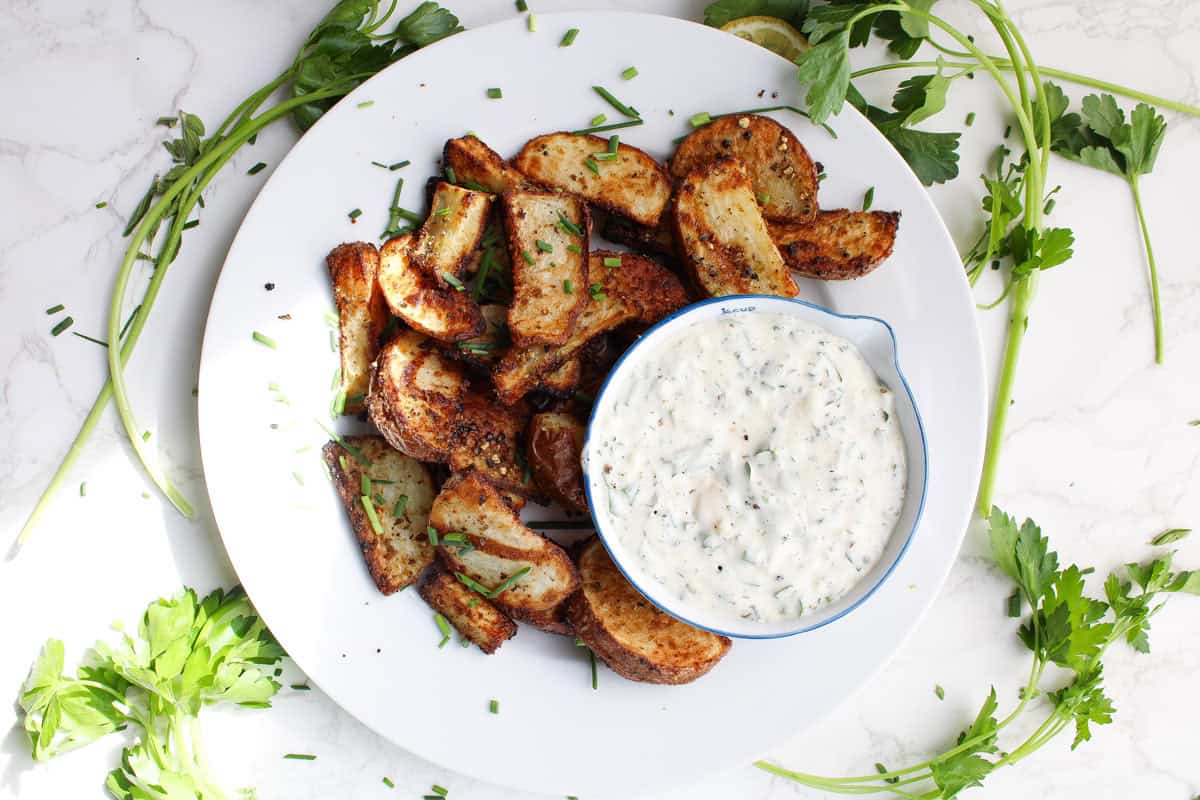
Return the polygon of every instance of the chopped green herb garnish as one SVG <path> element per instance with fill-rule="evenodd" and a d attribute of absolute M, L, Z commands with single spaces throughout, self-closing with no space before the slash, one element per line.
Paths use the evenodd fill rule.
<path fill-rule="evenodd" d="M 524 12 L 528 11 L 527 0 L 516 0 L 516 8 L 518 12 Z"/>
<path fill-rule="evenodd" d="M 408 496 L 405 494 L 401 494 L 397 500 L 392 512 L 392 516 L 398 518 L 404 514 L 408 501 Z"/>
<path fill-rule="evenodd" d="M 299 760 L 311 761 L 316 759 L 315 755 L 308 754 L 288 753 L 283 756 L 284 759 Z"/>
<path fill-rule="evenodd" d="M 445 281 L 457 291 L 461 292 L 466 290 L 466 286 L 457 278 L 449 272 L 443 272 L 442 276 Z"/>
<path fill-rule="evenodd" d="M 248 175 L 255 175 L 260 172 L 267 167 L 267 163 L 259 161 L 246 171 Z"/>
<path fill-rule="evenodd" d="M 621 73 L 621 77 L 626 80 L 631 80 L 639 74 L 637 69 L 631 66 L 626 69 Z"/>
<path fill-rule="evenodd" d="M 624 122 L 608 124 L 609 125 L 594 125 L 591 127 L 571 131 L 571 135 L 582 135 L 598 133 L 643 125 L 644 121 L 638 117 Z"/>
<path fill-rule="evenodd" d="M 531 571 L 531 567 L 524 567 L 516 572 L 495 588 L 487 595 L 489 599 L 493 599 L 517 583 L 518 580 L 526 574 Z"/>
<path fill-rule="evenodd" d="M 568 47 L 573 44 L 580 30 L 576 28 L 572 28 L 567 30 L 560 42 L 560 47 Z"/>
<path fill-rule="evenodd" d="M 388 165 L 381 162 L 372 160 L 370 163 L 375 166 L 385 169 L 388 169 Z"/>
<path fill-rule="evenodd" d="M 601 113 L 592 118 L 589 122 L 589 126 L 592 127 L 598 126 L 606 122 L 607 118 L 605 114 Z"/>
<path fill-rule="evenodd" d="M 607 256 L 603 258 L 603 266 L 611 268 L 616 268 L 621 266 L 622 262 L 620 257 L 611 257 Z"/>
<path fill-rule="evenodd" d="M 178 118 L 171 116 L 158 117 L 155 124 L 169 128 L 174 128 L 178 122 Z"/>
<path fill-rule="evenodd" d="M 67 316 L 55 325 L 51 330 L 51 334 L 54 336 L 58 336 L 70 327 L 74 321 L 71 316 Z"/>
<path fill-rule="evenodd" d="M 79 490 L 79 497 L 85 497 L 87 493 L 87 483 L 88 482 L 84 481 L 80 483 Z"/>
<path fill-rule="evenodd" d="M 964 122 L 965 126 L 970 127 L 972 126 L 975 120 L 976 116 L 976 112 L 969 112 L 966 116 Z"/>
<path fill-rule="evenodd" d="M 452 629 L 446 618 L 441 613 L 434 613 L 434 619 L 436 624 L 443 637 L 439 643 L 438 648 L 442 648 L 450 641 Z"/>
<path fill-rule="evenodd" d="M 598 690 L 598 669 L 597 660 L 594 652 L 589 647 L 589 652 L 591 675 L 591 683 L 593 690 Z"/>
<path fill-rule="evenodd" d="M 530 13 L 528 17 L 527 27 L 530 32 L 537 32 L 537 22 L 535 14 Z"/>
<path fill-rule="evenodd" d="M 539 240 L 535 240 L 535 244 L 538 250 L 548 253 L 553 253 L 553 246 L 549 243 L 543 240 L 537 239 Z"/>
<path fill-rule="evenodd" d="M 606 152 L 595 153 L 591 157 L 597 161 L 610 161 L 618 159 L 618 153 L 605 151 Z"/>
<path fill-rule="evenodd" d="M 46 315 L 52 315 L 60 312 L 64 310 L 65 306 L 61 304 L 57 304 L 53 306 L 46 309 L 45 312 Z"/>
<path fill-rule="evenodd" d="M 495 699 L 489 700 L 489 712 L 492 714 L 499 714 L 499 701 Z"/>
<path fill-rule="evenodd" d="M 939 700 L 944 700 L 945 692 L 943 688 L 939 685 L 935 685 L 935 694 Z"/>
<path fill-rule="evenodd" d="M 620 140 L 618 135 L 615 134 L 609 137 L 607 151 L 608 153 L 615 154 L 618 152 Z"/>
<path fill-rule="evenodd" d="M 371 100 L 369 100 L 358 103 L 356 107 L 360 109 L 367 108 L 373 105 L 375 101 Z"/>
<path fill-rule="evenodd" d="M 1019 590 L 1014 592 L 1008 599 L 1007 604 L 1007 616 L 1011 618 L 1017 618 L 1021 616 L 1022 610 L 1022 596 Z"/>
<path fill-rule="evenodd" d="M 481 602 L 479 598 L 472 598 L 467 605 L 468 609 L 474 608 L 474 607 L 478 606 Z"/>
<path fill-rule="evenodd" d="M 151 437 L 151 433 L 148 429 L 142 433 L 142 439 L 144 442 L 149 440 Z"/>
<path fill-rule="evenodd" d="M 711 122 L 711 116 L 706 112 L 701 112 L 694 115 L 689 119 L 689 123 L 693 128 L 705 125 Z"/>
<path fill-rule="evenodd" d="M 369 496 L 364 495 L 360 497 L 361 503 L 372 528 L 377 535 L 383 535 L 383 529 L 376 512 L 373 501 Z"/>
<path fill-rule="evenodd" d="M 585 166 L 592 172 L 598 176 L 600 175 L 599 167 L 597 163 L 593 157 L 589 156 L 585 161 Z"/>
<path fill-rule="evenodd" d="M 602 284 L 596 283 L 589 286 L 589 292 L 592 298 L 597 300 L 606 298 L 607 297 Z"/>
<path fill-rule="evenodd" d="M 290 687 L 292 690 L 301 691 L 311 691 L 311 686 L 305 683 L 300 684 L 291 684 Z"/>
<path fill-rule="evenodd" d="M 1163 531 L 1151 540 L 1150 544 L 1154 546 L 1163 546 L 1177 542 L 1188 536 L 1192 531 L 1187 528 L 1176 528 Z"/>
<path fill-rule="evenodd" d="M 501 99 L 503 95 L 502 93 L 502 89 L 498 87 L 487 88 L 486 93 L 487 97 L 491 99 Z"/>
<path fill-rule="evenodd" d="M 353 221 L 357 219 L 363 213 L 360 208 L 356 208 L 351 210 L 348 214 L 349 219 Z"/>
<path fill-rule="evenodd" d="M 559 224 L 569 232 L 577 236 L 584 236 L 584 231 L 580 226 L 569 219 L 561 211 L 558 212 Z"/>
<path fill-rule="evenodd" d="M 445 788 L 435 784 L 431 786 L 431 791 L 436 794 L 444 797 L 448 795 L 448 790 Z"/>
<path fill-rule="evenodd" d="M 199 226 L 200 222 L 198 219 L 187 221 L 182 227 L 183 230 L 187 230 L 192 229 Z"/>
<path fill-rule="evenodd" d="M 454 184 L 458 183 L 456 174 L 452 166 L 448 165 L 445 168 L 445 173 L 446 179 L 449 183 Z"/>
<path fill-rule="evenodd" d="M 875 187 L 873 186 L 868 188 L 864 196 L 862 203 L 862 211 L 869 211 L 873 203 Z"/>
<path fill-rule="evenodd" d="M 439 535 L 436 529 L 432 526 L 427 526 L 427 535 L 431 545 L 436 546 L 439 544 Z"/>
<path fill-rule="evenodd" d="M 77 337 L 107 348 L 108 347 L 108 343 L 98 339 L 72 330 L 72 335 Z"/>
<path fill-rule="evenodd" d="M 563 291 L 567 294 L 573 294 L 573 282 L 569 279 L 565 279 L 563 282 Z"/>
<path fill-rule="evenodd" d="M 369 496 L 372 492 L 372 480 L 369 475 L 364 472 L 360 477 L 360 494 Z"/>
<path fill-rule="evenodd" d="M 388 166 L 389 171 L 394 171 L 405 167 L 411 164 L 411 160 L 404 160 L 402 161 L 393 163 Z"/>
<path fill-rule="evenodd" d="M 252 331 L 252 339 L 261 344 L 272 349 L 277 349 L 277 344 L 274 339 L 258 331 Z"/>
<path fill-rule="evenodd" d="M 386 776 L 382 778 L 382 782 L 389 788 L 394 788 L 395 786 L 394 782 Z"/>
<path fill-rule="evenodd" d="M 439 217 L 443 217 L 449 214 L 451 209 L 448 207 L 438 208 L 435 212 L 434 210 L 434 215 Z"/>
<path fill-rule="evenodd" d="M 635 118 L 641 118 L 636 109 L 623 103 L 619 100 L 610 92 L 602 86 L 592 86 L 593 90 L 620 113 L 628 117 Z"/>
<path fill-rule="evenodd" d="M 578 245 L 570 244 L 565 247 L 570 252 L 576 254 L 583 254 L 581 249 Z"/>
<path fill-rule="evenodd" d="M 104 209 L 109 204 L 105 201 L 100 201 L 95 204 L 95 208 L 100 209 Z"/>
<path fill-rule="evenodd" d="M 522 251 L 522 256 L 525 262 L 531 265 L 535 263 L 533 258 L 528 251 Z"/>

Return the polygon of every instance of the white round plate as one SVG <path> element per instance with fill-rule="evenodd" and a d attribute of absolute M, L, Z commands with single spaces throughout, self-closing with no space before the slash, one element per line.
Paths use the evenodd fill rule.
<path fill-rule="evenodd" d="M 926 512 L 908 552 L 889 581 L 854 613 L 832 625 L 781 641 L 739 641 L 711 674 L 686 687 L 633 684 L 602 668 L 593 691 L 586 654 L 569 639 L 524 629 L 494 656 L 452 645 L 440 650 L 431 612 L 412 589 L 384 599 L 372 583 L 317 454 L 329 422 L 330 380 L 337 363 L 324 317 L 333 305 L 323 256 L 342 240 L 374 240 L 384 227 L 396 177 L 405 177 L 402 206 L 422 208 L 425 179 L 436 172 L 443 141 L 471 130 L 506 157 L 537 133 L 584 127 L 596 113 L 621 118 L 589 88 L 603 84 L 642 113 L 646 125 L 620 131 L 621 138 L 665 160 L 693 114 L 798 102 L 802 94 L 791 64 L 747 42 L 700 25 L 648 14 L 580 12 L 538 15 L 538 32 L 528 32 L 524 17 L 457 35 L 404 59 L 357 90 L 321 120 L 279 165 L 248 214 L 226 260 L 214 297 L 205 335 L 199 387 L 200 435 L 207 483 L 216 520 L 238 576 L 279 641 L 315 683 L 350 713 L 394 743 L 447 768 L 495 783 L 558 795 L 622 797 L 698 780 L 708 773 L 745 764 L 821 717 L 881 667 L 915 625 L 943 583 L 970 517 L 982 455 L 986 405 L 981 353 L 971 297 L 953 244 L 923 188 L 885 140 L 849 107 L 833 121 L 837 139 L 789 111 L 772 115 L 795 132 L 829 174 L 821 189 L 822 206 L 856 208 L 871 185 L 876 209 L 900 209 L 904 215 L 893 257 L 872 275 L 854 282 L 803 283 L 801 296 L 835 311 L 882 317 L 895 328 L 905 369 L 927 425 L 930 467 Z M 413 164 L 394 173 L 372 165 L 405 159 Z M 572 47 L 558 46 L 570 26 L 582 31 Z M 274 338 L 278 350 L 254 342 L 252 330 Z M 629 82 L 619 76 L 631 64 L 641 73 Z M 503 100 L 487 99 L 487 87 L 502 87 Z M 501 715 L 487 713 L 492 697 L 501 701 Z M 353 225 L 347 214 L 357 207 L 364 212 Z"/>

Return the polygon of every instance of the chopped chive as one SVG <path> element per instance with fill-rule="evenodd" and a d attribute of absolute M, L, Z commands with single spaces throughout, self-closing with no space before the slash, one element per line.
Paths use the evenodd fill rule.
<path fill-rule="evenodd" d="M 284 759 L 299 760 L 311 761 L 316 759 L 315 755 L 308 754 L 288 753 L 283 756 Z"/>
<path fill-rule="evenodd" d="M 578 389 L 574 394 L 573 398 L 578 402 L 590 405 L 594 403 L 594 397 L 588 393 Z"/>
<path fill-rule="evenodd" d="M 497 87 L 493 87 L 486 90 L 486 94 L 489 99 L 501 99 L 503 96 L 501 88 Z"/>
<path fill-rule="evenodd" d="M 591 675 L 591 683 L 593 690 L 598 690 L 598 673 L 597 660 L 594 652 L 589 647 L 589 652 Z"/>
<path fill-rule="evenodd" d="M 606 122 L 607 118 L 605 114 L 601 113 L 592 118 L 589 122 L 589 126 L 592 127 L 598 126 Z"/>
<path fill-rule="evenodd" d="M 311 686 L 305 683 L 300 684 L 291 684 L 290 687 L 292 690 L 301 691 L 311 691 Z"/>
<path fill-rule="evenodd" d="M 602 284 L 596 283 L 589 286 L 589 292 L 591 297 L 596 300 L 603 299 L 607 297 Z"/>
<path fill-rule="evenodd" d="M 524 12 L 528 11 L 528 6 L 526 0 L 516 0 L 516 8 L 518 12 Z"/>
<path fill-rule="evenodd" d="M 432 526 L 427 526 L 427 535 L 431 545 L 436 546 L 439 544 L 439 536 L 437 530 Z"/>
<path fill-rule="evenodd" d="M 568 47 L 572 45 L 579 33 L 579 29 L 575 28 L 572 28 L 567 30 L 560 42 L 560 47 Z"/>
<path fill-rule="evenodd" d="M 945 694 L 944 688 L 939 685 L 935 685 L 935 693 L 939 700 L 944 700 Z"/>
<path fill-rule="evenodd" d="M 1003 136 L 1004 139 L 1008 139 L 1010 137 L 1012 130 L 1012 126 L 1010 125 L 1005 128 Z"/>
<path fill-rule="evenodd" d="M 445 168 L 445 173 L 446 179 L 449 183 L 454 184 L 458 183 L 456 174 L 454 170 L 451 166 L 447 165 Z"/>
<path fill-rule="evenodd" d="M 382 782 L 389 788 L 394 788 L 395 786 L 394 782 L 386 776 L 382 778 Z"/>
<path fill-rule="evenodd" d="M 183 230 L 187 230 L 192 229 L 200 225 L 200 221 L 197 219 L 191 220 L 185 223 L 182 227 Z"/>
<path fill-rule="evenodd" d="M 593 530 L 594 526 L 591 520 L 545 520 L 541 521 L 529 521 L 524 524 L 531 528 L 541 530 Z"/>
<path fill-rule="evenodd" d="M 129 236 L 140 223 L 149 210 L 154 198 L 157 194 L 159 188 L 157 175 L 155 176 L 146 192 L 142 197 L 132 213 L 121 236 Z"/>
<path fill-rule="evenodd" d="M 277 344 L 274 339 L 258 331 L 252 331 L 252 339 L 261 344 L 272 349 L 277 349 Z"/>
<path fill-rule="evenodd" d="M 88 482 L 84 481 L 80 483 L 79 490 L 79 496 L 84 498 L 87 494 L 87 483 Z"/>
<path fill-rule="evenodd" d="M 372 481 L 369 475 L 364 472 L 360 477 L 360 495 L 370 495 L 372 492 Z"/>
<path fill-rule="evenodd" d="M 639 126 L 644 124 L 643 119 L 637 118 L 623 122 L 601 125 L 571 131 L 571 135 L 583 135 Z"/>
<path fill-rule="evenodd" d="M 393 163 L 388 166 L 389 171 L 394 171 L 405 167 L 411 164 L 411 160 L 404 160 L 402 161 Z"/>
<path fill-rule="evenodd" d="M 538 239 L 534 241 L 538 250 L 549 253 L 553 252 L 553 246 L 549 243 L 542 240 Z"/>
<path fill-rule="evenodd" d="M 67 316 L 53 327 L 51 330 L 52 335 L 57 337 L 71 326 L 74 321 L 71 316 Z"/>
<path fill-rule="evenodd" d="M 375 166 L 385 169 L 388 169 L 388 165 L 381 162 L 376 161 L 372 160 L 370 163 Z"/>
<path fill-rule="evenodd" d="M 594 153 L 591 157 L 597 161 L 610 161 L 618 159 L 618 154 L 614 152 L 606 152 Z"/>
<path fill-rule="evenodd" d="M 148 441 L 151 437 L 151 432 L 148 430 L 143 432 L 142 439 L 144 442 Z"/>
<path fill-rule="evenodd" d="M 449 272 L 443 272 L 442 276 L 445 281 L 457 291 L 462 292 L 466 290 L 466 286 L 457 278 Z"/>
<path fill-rule="evenodd" d="M 251 146 L 255 145 L 257 141 L 257 132 L 250 136 L 247 140 L 247 144 Z"/>
<path fill-rule="evenodd" d="M 618 135 L 615 134 L 609 137 L 607 151 L 608 153 L 615 154 L 618 152 L 620 140 Z"/>
<path fill-rule="evenodd" d="M 692 116 L 689 120 L 689 124 L 694 128 L 703 126 L 711 122 L 711 117 L 709 113 L 705 112 L 701 112 Z"/>
<path fill-rule="evenodd" d="M 259 161 L 246 171 L 248 175 L 255 175 L 260 172 L 267 167 L 267 163 Z"/>
<path fill-rule="evenodd" d="M 864 195 L 862 203 L 862 211 L 869 211 L 873 203 L 875 187 L 871 185 Z"/>
<path fill-rule="evenodd" d="M 1008 599 L 1007 604 L 1007 616 L 1011 618 L 1016 618 L 1021 616 L 1022 604 L 1022 599 L 1019 591 L 1015 591 Z"/>
<path fill-rule="evenodd" d="M 399 517 L 404 514 L 408 501 L 408 496 L 405 494 L 401 494 L 397 500 L 392 512 L 392 517 Z"/>
<path fill-rule="evenodd" d="M 965 126 L 969 127 L 972 126 L 975 120 L 976 116 L 976 112 L 969 112 L 966 116 L 964 122 Z"/>
<path fill-rule="evenodd" d="M 569 294 L 573 294 L 573 282 L 569 279 L 565 279 L 563 282 L 563 289 L 564 293 Z"/>
<path fill-rule="evenodd" d="M 46 315 L 52 315 L 60 312 L 64 310 L 65 306 L 61 304 L 57 304 L 53 306 L 46 309 L 45 312 Z"/>
<path fill-rule="evenodd" d="M 349 219 L 353 221 L 357 219 L 363 213 L 360 208 L 356 208 L 351 210 L 348 214 Z"/>
<path fill-rule="evenodd" d="M 762 205 L 769 203 L 770 197 L 767 193 L 761 193 L 755 196 L 759 204 Z"/>
<path fill-rule="evenodd" d="M 602 86 L 592 86 L 593 90 L 620 113 L 631 118 L 641 118 L 636 109 L 623 103 L 619 100 L 610 92 Z"/>
<path fill-rule="evenodd" d="M 596 175 L 599 176 L 600 174 L 599 167 L 597 163 L 593 157 L 589 156 L 585 161 L 585 166 Z"/>
<path fill-rule="evenodd" d="M 95 208 L 100 209 L 107 207 L 108 203 L 105 201 L 100 201 L 95 204 Z"/>
<path fill-rule="evenodd" d="M 435 216 L 442 217 L 446 216 L 451 212 L 449 206 L 437 209 L 434 213 Z"/>
<path fill-rule="evenodd" d="M 625 80 L 631 80 L 639 74 L 637 68 L 631 66 L 621 72 L 621 77 Z"/>
<path fill-rule="evenodd" d="M 439 649 L 444 647 L 450 640 L 451 636 L 451 628 L 449 623 L 443 615 L 439 613 L 434 613 L 434 619 L 436 624 L 443 637 L 438 646 Z"/>
<path fill-rule="evenodd" d="M 459 544 L 468 543 L 467 535 L 462 532 L 452 532 L 446 534 L 441 537 L 441 541 L 445 543 Z"/>
<path fill-rule="evenodd" d="M 338 352 L 338 342 L 337 333 L 331 330 L 329 333 L 329 341 L 330 351 L 336 353 Z"/>
<path fill-rule="evenodd" d="M 376 512 L 373 501 L 370 497 L 364 495 L 359 498 L 373 530 L 378 535 L 383 535 L 383 529 Z"/>
<path fill-rule="evenodd" d="M 489 713 L 499 715 L 499 701 L 495 699 L 491 699 L 489 702 Z"/>
<path fill-rule="evenodd" d="M 107 348 L 108 347 L 108 343 L 84 334 L 72 330 L 72 335 L 77 337 Z"/>
<path fill-rule="evenodd" d="M 535 263 L 533 258 L 528 251 L 522 251 L 522 256 L 525 262 L 531 265 Z"/>
<path fill-rule="evenodd" d="M 357 448 L 345 441 L 344 437 L 331 430 L 318 419 L 314 418 L 314 422 L 334 441 L 336 442 L 359 462 L 365 466 L 371 466 L 373 462 L 368 458 Z"/>
<path fill-rule="evenodd" d="M 481 602 L 479 598 L 473 598 L 467 603 L 467 608 L 470 609 L 478 606 Z"/>
<path fill-rule="evenodd" d="M 531 571 L 531 567 L 527 566 L 519 570 L 493 589 L 487 595 L 488 599 L 493 599 L 517 583 L 518 580 L 526 574 Z"/>
<path fill-rule="evenodd" d="M 582 254 L 581 248 L 577 245 L 573 244 L 566 245 L 567 250 L 575 254 Z"/>
<path fill-rule="evenodd" d="M 158 118 L 155 124 L 167 127 L 168 128 L 173 128 L 178 122 L 176 117 L 163 116 Z"/>
<path fill-rule="evenodd" d="M 467 587 L 480 594 L 486 597 L 490 595 L 491 590 L 468 576 L 460 572 L 454 572 L 457 579 Z"/>
<path fill-rule="evenodd" d="M 1047 215 L 1051 214 L 1056 204 L 1056 200 L 1053 198 L 1051 198 L 1046 201 L 1043 211 L 1044 214 Z"/>
<path fill-rule="evenodd" d="M 616 268 L 621 266 L 622 262 L 621 257 L 603 257 L 603 266 L 611 268 Z"/>
<path fill-rule="evenodd" d="M 528 17 L 527 25 L 529 32 L 537 32 L 537 20 L 535 14 L 530 13 Z"/>
<path fill-rule="evenodd" d="M 560 211 L 558 213 L 559 223 L 570 232 L 578 236 L 584 236 L 584 231 L 580 226 L 569 219 Z"/>
<path fill-rule="evenodd" d="M 432 792 L 441 796 L 444 797 L 448 795 L 448 790 L 438 785 L 435 784 L 430 787 Z"/>
<path fill-rule="evenodd" d="M 374 105 L 375 100 L 369 100 L 358 103 L 356 107 L 360 109 L 367 108 Z"/>

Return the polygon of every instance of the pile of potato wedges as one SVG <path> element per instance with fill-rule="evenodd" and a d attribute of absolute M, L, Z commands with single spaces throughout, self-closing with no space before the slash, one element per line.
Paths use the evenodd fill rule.
<path fill-rule="evenodd" d="M 616 138 L 558 132 L 533 138 L 508 162 L 473 135 L 447 141 L 443 153 L 444 178 L 430 180 L 426 221 L 378 246 L 363 242 L 340 244 L 327 258 L 339 318 L 341 382 L 346 414 L 364 414 L 379 433 L 330 441 L 323 453 L 374 582 L 385 595 L 417 583 L 421 597 L 482 652 L 493 653 L 518 632 L 518 622 L 555 634 L 575 636 L 613 671 L 632 680 L 669 684 L 689 683 L 709 671 L 731 647 L 728 638 L 691 627 L 658 610 L 625 581 L 596 536 L 565 548 L 522 523 L 520 513 L 526 502 L 553 503 L 580 517 L 588 512 L 580 459 L 590 401 L 616 359 L 648 326 L 697 299 L 732 294 L 796 295 L 795 274 L 829 280 L 861 277 L 891 254 L 900 214 L 819 208 L 819 167 L 793 133 L 767 116 L 735 115 L 716 118 L 684 139 L 667 166 Z M 633 252 L 592 249 L 593 231 Z"/>

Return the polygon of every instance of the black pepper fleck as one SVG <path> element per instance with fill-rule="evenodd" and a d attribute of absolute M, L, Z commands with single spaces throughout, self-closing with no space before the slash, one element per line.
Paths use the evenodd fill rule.
<path fill-rule="evenodd" d="M 275 282 L 268 282 L 264 284 L 265 291 L 273 291 L 275 288 Z"/>

